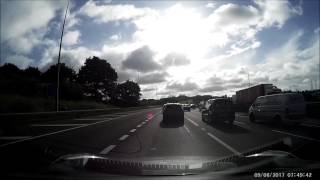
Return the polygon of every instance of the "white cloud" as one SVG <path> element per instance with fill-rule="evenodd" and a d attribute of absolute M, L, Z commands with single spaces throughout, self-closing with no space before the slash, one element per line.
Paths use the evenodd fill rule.
<path fill-rule="evenodd" d="M 49 22 L 55 17 L 57 11 L 63 7 L 62 1 L 21 1 L 18 0 L 14 1 L 1 1 L 1 43 L 8 43 L 11 48 L 18 53 L 27 54 L 31 52 L 32 48 L 40 42 L 44 35 Z"/>
<path fill-rule="evenodd" d="M 68 46 L 70 45 L 74 45 L 78 43 L 79 43 L 79 39 L 81 34 L 80 35 L 80 31 L 76 30 L 74 31 L 70 31 L 66 32 L 66 33 L 63 38 L 63 43 Z"/>
<path fill-rule="evenodd" d="M 295 15 L 302 15 L 303 11 L 302 10 L 301 4 L 300 4 L 295 7 L 293 7 L 289 1 L 280 0 L 270 0 L 268 1 L 256 0 L 254 1 L 262 11 L 262 21 L 259 22 L 259 27 L 266 27 L 275 25 L 279 28 L 281 28 L 287 20 L 291 17 Z"/>
<path fill-rule="evenodd" d="M 316 82 L 318 76 L 319 58 L 319 36 L 314 35 L 314 37 L 311 42 L 307 47 L 303 49 L 299 48 L 300 41 L 302 36 L 306 34 L 302 31 L 298 31 L 293 34 L 289 41 L 288 41 L 280 48 L 275 50 L 266 57 L 265 63 L 257 65 L 257 69 L 262 72 L 266 75 L 270 77 L 270 79 L 276 81 L 279 86 L 283 88 L 290 88 L 290 86 L 296 86 L 294 87 L 301 90 L 308 89 L 310 87 L 308 83 L 303 82 L 304 79 L 309 78 Z"/>
<path fill-rule="evenodd" d="M 121 39 L 121 35 L 119 34 L 115 34 L 111 36 L 110 37 L 109 39 L 113 41 L 117 41 Z"/>
<path fill-rule="evenodd" d="M 22 55 L 11 55 L 9 56 L 1 62 L 1 64 L 10 63 L 14 64 L 21 69 L 25 69 L 26 68 L 34 63 L 34 60 Z"/>
<path fill-rule="evenodd" d="M 98 22 L 108 22 L 124 20 L 131 20 L 138 17 L 143 16 L 153 11 L 149 8 L 137 8 L 133 5 L 113 5 L 107 4 L 99 5 L 94 1 L 90 0 L 83 6 L 81 8 L 79 12 L 83 15 L 93 18 Z"/>
<path fill-rule="evenodd" d="M 206 7 L 209 8 L 215 8 L 216 6 L 216 4 L 214 3 L 209 2 L 211 3 L 206 4 Z"/>

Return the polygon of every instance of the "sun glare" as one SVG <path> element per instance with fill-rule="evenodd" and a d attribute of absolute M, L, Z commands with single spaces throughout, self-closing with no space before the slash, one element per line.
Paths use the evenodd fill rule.
<path fill-rule="evenodd" d="M 208 28 L 205 27 L 205 22 L 199 13 L 192 9 L 185 9 L 180 5 L 176 5 L 171 8 L 165 11 L 163 15 L 158 18 L 157 21 L 153 22 L 143 33 L 143 39 L 150 47 L 158 52 L 165 54 L 171 52 L 182 53 L 186 55 L 190 58 L 198 58 L 204 55 L 207 49 L 210 44 L 210 37 L 208 32 Z"/>

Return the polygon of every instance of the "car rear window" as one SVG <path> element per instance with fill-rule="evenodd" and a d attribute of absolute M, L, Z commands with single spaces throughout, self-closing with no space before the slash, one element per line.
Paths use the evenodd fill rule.
<path fill-rule="evenodd" d="M 228 107 L 232 106 L 233 105 L 232 101 L 228 100 L 218 100 L 214 102 L 215 106 Z"/>
<path fill-rule="evenodd" d="M 165 110 L 181 110 L 181 106 L 179 105 L 167 105 L 165 108 Z"/>

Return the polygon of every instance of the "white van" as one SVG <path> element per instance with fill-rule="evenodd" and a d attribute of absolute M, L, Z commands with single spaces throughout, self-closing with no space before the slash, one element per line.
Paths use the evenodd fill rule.
<path fill-rule="evenodd" d="M 294 93 L 286 93 L 282 94 L 278 94 L 262 96 L 258 97 L 253 104 L 249 107 L 249 117 L 252 122 L 258 121 L 266 121 L 279 123 L 292 124 L 298 124 L 302 122 L 306 112 L 306 105 L 302 94 Z"/>

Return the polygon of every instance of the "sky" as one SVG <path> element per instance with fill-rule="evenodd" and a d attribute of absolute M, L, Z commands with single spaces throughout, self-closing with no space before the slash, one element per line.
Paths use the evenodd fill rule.
<path fill-rule="evenodd" d="M 169 96 L 186 95 L 191 96 L 199 94 L 222 95 L 233 95 L 236 91 L 252 85 L 263 83 L 270 83 L 284 90 L 302 90 L 319 89 L 319 39 L 320 27 L 319 12 L 320 6 L 318 0 L 298 0 L 288 1 L 284 0 L 212 1 L 144 1 L 140 0 L 132 1 L 112 1 L 108 0 L 94 1 L 80 1 L 70 0 L 62 46 L 62 56 L 61 61 L 77 71 L 84 63 L 86 59 L 95 56 L 107 60 L 118 73 L 118 82 L 131 80 L 139 83 L 142 90 L 142 98 L 160 98 Z M 63 19 L 68 0 L 1 0 L 1 45 L 0 64 L 12 63 L 23 69 L 33 65 L 44 71 L 51 65 L 57 62 L 60 35 Z"/>

